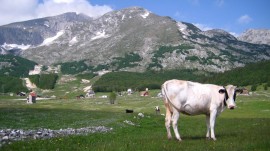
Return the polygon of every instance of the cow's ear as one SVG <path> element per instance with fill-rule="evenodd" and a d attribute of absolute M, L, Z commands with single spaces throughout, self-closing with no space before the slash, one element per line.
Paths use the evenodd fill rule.
<path fill-rule="evenodd" d="M 224 89 L 220 89 L 219 92 L 220 93 L 222 94 L 226 92 L 226 90 Z"/>

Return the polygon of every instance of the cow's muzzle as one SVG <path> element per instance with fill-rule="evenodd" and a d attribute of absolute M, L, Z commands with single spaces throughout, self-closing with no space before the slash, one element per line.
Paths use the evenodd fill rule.
<path fill-rule="evenodd" d="M 236 107 L 231 105 L 230 105 L 228 108 L 231 110 L 232 110 Z"/>

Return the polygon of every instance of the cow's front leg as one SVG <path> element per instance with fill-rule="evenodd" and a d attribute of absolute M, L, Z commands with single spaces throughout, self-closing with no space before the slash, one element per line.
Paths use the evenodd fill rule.
<path fill-rule="evenodd" d="M 206 138 L 209 139 L 210 139 L 210 115 L 206 115 L 206 123 L 207 129 Z"/>
<path fill-rule="evenodd" d="M 210 114 L 210 124 L 211 134 L 211 138 L 214 140 L 216 140 L 214 129 L 215 125 L 215 122 L 217 114 L 217 110 L 215 109 L 216 110 L 212 110 Z"/>
<path fill-rule="evenodd" d="M 176 138 L 177 140 L 181 141 L 180 135 L 178 131 L 178 126 L 179 112 L 175 109 L 174 109 L 172 117 L 172 124 Z"/>

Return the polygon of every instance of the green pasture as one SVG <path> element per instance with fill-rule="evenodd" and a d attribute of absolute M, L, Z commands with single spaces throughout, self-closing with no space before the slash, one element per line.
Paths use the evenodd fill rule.
<path fill-rule="evenodd" d="M 60 98 L 49 100 L 40 100 L 33 104 L 26 104 L 26 100 L 17 100 L 13 97 L 0 97 L 0 129 L 22 129 L 26 130 L 44 128 L 55 129 L 76 128 L 92 126 L 104 126 L 113 128 L 112 132 L 104 133 L 99 133 L 77 136 L 71 136 L 40 140 L 36 140 L 18 141 L 3 145 L 0 150 L 22 151 L 20 150 L 35 151 L 51 151 L 59 150 L 64 151 L 68 150 L 111 151 L 141 151 L 139 150 L 149 151 L 200 150 L 204 151 L 207 150 L 230 151 L 237 150 L 241 151 L 252 150 L 270 150 L 270 92 L 261 90 L 249 96 L 237 96 L 237 108 L 234 110 L 226 110 L 217 118 L 215 131 L 216 133 L 217 141 L 205 140 L 206 131 L 205 116 L 193 116 L 193 117 L 182 115 L 180 116 L 179 127 L 180 134 L 183 141 L 179 142 L 175 139 L 171 140 L 167 140 L 163 115 L 156 115 L 154 108 L 157 105 L 161 107 L 161 114 L 165 114 L 162 99 L 155 96 L 160 90 L 152 90 L 149 97 L 142 97 L 137 93 L 131 95 L 117 96 L 115 104 L 109 104 L 109 100 L 100 96 L 109 94 L 103 93 L 98 93 L 95 98 L 81 99 L 75 99 L 74 97 Z M 133 109 L 135 113 L 129 114 L 125 114 L 125 109 Z M 124 122 L 126 120 L 133 122 L 136 125 L 130 125 Z M 137 113 L 143 113 L 145 117 L 139 117 Z M 72 93 L 75 88 L 70 88 Z M 61 92 L 58 86 L 59 93 Z"/>

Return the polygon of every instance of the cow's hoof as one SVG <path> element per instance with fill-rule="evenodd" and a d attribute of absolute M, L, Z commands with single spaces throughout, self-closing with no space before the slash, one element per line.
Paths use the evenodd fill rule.
<path fill-rule="evenodd" d="M 206 137 L 206 140 L 211 140 L 211 138 L 210 137 Z"/>
<path fill-rule="evenodd" d="M 212 138 L 213 142 L 214 141 L 218 140 L 216 138 Z"/>

